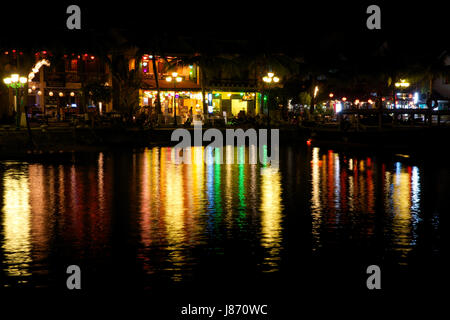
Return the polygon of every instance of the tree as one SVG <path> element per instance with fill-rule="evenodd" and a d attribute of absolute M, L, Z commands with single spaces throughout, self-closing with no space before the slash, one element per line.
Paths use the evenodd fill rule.
<path fill-rule="evenodd" d="M 108 103 L 111 99 L 111 89 L 109 86 L 105 86 L 103 83 L 97 82 L 91 82 L 87 84 L 86 84 L 83 89 L 83 94 L 91 99 L 96 106 L 99 102 Z"/>

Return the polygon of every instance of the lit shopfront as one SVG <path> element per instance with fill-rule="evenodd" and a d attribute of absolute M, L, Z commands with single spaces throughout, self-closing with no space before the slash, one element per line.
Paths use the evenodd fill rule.
<path fill-rule="evenodd" d="M 261 100 L 261 94 L 254 92 L 234 92 L 214 91 L 208 95 L 208 105 L 211 105 L 210 111 L 222 113 L 225 112 L 229 116 L 237 116 L 242 110 L 247 115 L 254 116 L 260 112 Z"/>
<path fill-rule="evenodd" d="M 165 116 L 169 116 L 173 117 L 174 113 L 174 107 L 177 107 L 176 114 L 181 118 L 182 122 L 186 121 L 191 111 L 193 115 L 202 115 L 202 97 L 201 92 L 185 91 L 160 91 L 161 109 L 161 113 Z M 156 103 L 157 91 L 151 90 L 140 90 L 140 103 L 143 112 L 151 113 L 156 111 Z"/>

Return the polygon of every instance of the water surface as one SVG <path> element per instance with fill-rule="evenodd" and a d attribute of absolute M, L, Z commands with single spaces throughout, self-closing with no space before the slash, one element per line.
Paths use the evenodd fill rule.
<path fill-rule="evenodd" d="M 321 148 L 292 146 L 281 148 L 279 168 L 257 164 L 204 164 L 203 159 L 214 155 L 202 148 L 192 148 L 193 164 L 175 164 L 171 159 L 171 149 L 158 147 L 137 151 L 107 152 L 77 155 L 74 162 L 32 162 L 1 161 L 0 166 L 0 286 L 4 288 L 65 288 L 65 268 L 72 264 L 79 265 L 83 271 L 83 289 L 124 288 L 155 290 L 203 286 L 214 292 L 230 287 L 256 290 L 290 284 L 306 288 L 326 288 L 343 285 L 356 289 L 365 288 L 365 268 L 371 264 L 379 264 L 385 271 L 385 289 L 403 287 L 412 273 L 421 284 L 436 286 L 431 273 L 440 276 L 441 256 L 441 215 L 448 212 L 449 171 L 447 166 L 405 155 L 390 156 L 353 154 Z"/>

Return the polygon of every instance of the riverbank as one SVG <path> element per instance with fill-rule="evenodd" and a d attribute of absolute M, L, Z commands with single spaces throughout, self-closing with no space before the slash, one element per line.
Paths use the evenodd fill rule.
<path fill-rule="evenodd" d="M 51 155 L 52 156 L 77 152 L 105 151 L 114 148 L 136 148 L 156 146 L 169 146 L 177 143 L 170 140 L 174 128 L 141 129 L 137 128 L 101 128 L 49 127 L 47 128 L 33 128 L 30 133 L 25 129 L 17 130 L 13 129 L 5 130 L 0 130 L 0 158 L 33 158 Z M 280 144 L 301 144 L 356 149 L 362 148 L 402 151 L 425 151 L 446 148 L 450 134 L 450 128 L 444 127 L 401 127 L 353 131 L 343 131 L 334 126 L 324 127 L 292 127 L 280 128 Z M 225 128 L 219 129 L 225 133 Z M 192 133 L 193 137 L 193 128 L 189 128 Z"/>

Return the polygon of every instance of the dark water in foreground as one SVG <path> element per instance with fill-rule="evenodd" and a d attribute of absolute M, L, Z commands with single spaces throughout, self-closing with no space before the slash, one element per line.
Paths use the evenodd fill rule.
<path fill-rule="evenodd" d="M 83 290 L 147 290 L 153 292 L 203 292 L 204 296 L 231 293 L 236 294 L 284 296 L 281 288 L 312 292 L 336 291 L 366 292 L 366 266 L 377 263 L 382 269 L 382 286 L 385 293 L 400 290 L 433 290 L 440 287 L 444 269 L 440 243 L 444 232 L 442 221 L 449 212 L 450 192 L 449 167 L 433 159 L 418 159 L 404 155 L 392 156 L 351 154 L 320 148 L 286 147 L 281 149 L 279 169 L 257 165 L 221 164 L 205 165 L 202 160 L 206 155 L 200 147 L 192 151 L 194 162 L 190 165 L 178 165 L 170 162 L 170 148 L 156 148 L 133 152 L 116 152 L 81 155 L 76 157 L 76 162 L 40 163 L 1 161 L 0 167 L 0 288 L 47 288 L 65 291 L 67 265 L 75 264 L 81 266 Z"/>

